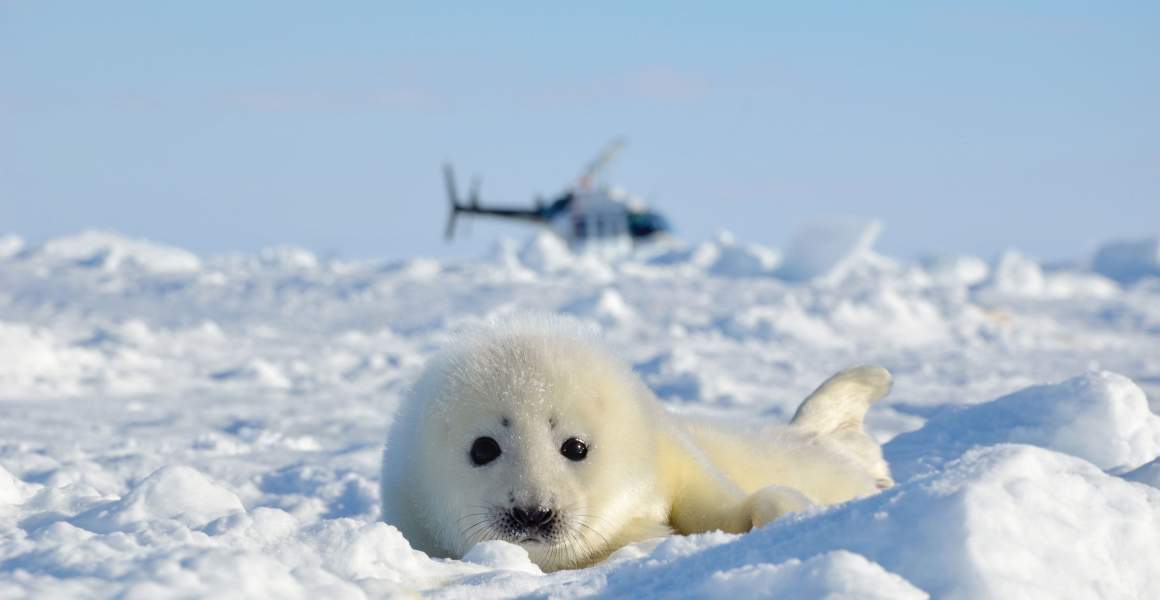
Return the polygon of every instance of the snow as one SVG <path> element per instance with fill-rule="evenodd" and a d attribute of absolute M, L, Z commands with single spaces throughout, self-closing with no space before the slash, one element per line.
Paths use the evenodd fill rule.
<path fill-rule="evenodd" d="M 26 497 L 30 495 L 30 490 L 35 488 L 30 485 L 18 479 L 0 465 L 0 505 L 18 505 L 23 503 Z"/>
<path fill-rule="evenodd" d="M 707 270 L 710 274 L 726 277 L 748 277 L 766 274 L 773 272 L 780 262 L 780 256 L 774 251 L 756 244 L 740 244 L 730 232 L 721 232 L 716 238 L 716 257 Z"/>
<path fill-rule="evenodd" d="M 793 596 L 805 598 L 827 598 L 896 599 L 901 600 L 927 598 L 926 594 L 903 579 L 861 556 L 847 551 L 838 550 L 815 556 L 804 561 L 793 559 L 777 564 L 761 563 L 715 572 L 703 583 L 696 588 L 695 594 L 708 598 L 716 597 L 781 598 Z"/>
<path fill-rule="evenodd" d="M 145 241 L 125 238 L 110 232 L 93 230 L 69 237 L 51 240 L 26 251 L 29 258 L 50 263 L 67 263 L 90 268 L 109 270 L 132 267 L 159 273 L 196 271 L 201 265 L 197 256 L 183 250 Z"/>
<path fill-rule="evenodd" d="M 1153 597 L 1160 592 L 1160 582 L 1154 578 L 1154 566 L 1160 559 L 1160 496 L 1156 490 L 1123 482 L 1078 458 L 1029 446 L 999 445 L 973 449 L 935 475 L 910 480 L 882 494 L 819 514 L 774 525 L 752 535 L 751 543 L 770 559 L 814 553 L 827 548 L 842 548 L 861 554 L 938 598 L 1025 597 Z"/>
<path fill-rule="evenodd" d="M 284 246 L 252 254 L 204 256 L 103 231 L 38 242 L 0 235 L 0 597 L 163 597 L 346 598 L 428 596 L 439 598 L 564 597 L 830 597 L 835 598 L 1160 597 L 1160 343 L 1160 286 L 1108 267 L 1104 249 L 1086 266 L 1047 267 L 1013 250 L 992 264 L 975 256 L 944 256 L 910 264 L 877 255 L 870 248 L 879 226 L 863 221 L 815 229 L 784 252 L 724 235 L 693 246 L 668 247 L 618 259 L 575 258 L 552 236 L 499 242 L 490 256 L 475 260 L 346 261 Z M 632 545 L 591 568 L 543 574 L 518 546 L 496 541 L 479 544 L 461 560 L 434 559 L 414 550 L 396 528 L 379 521 L 378 461 L 394 405 L 428 357 L 462 325 L 530 310 L 570 313 L 603 329 L 602 337 L 674 411 L 745 420 L 784 420 L 819 382 L 845 365 L 876 362 L 894 371 L 896 388 L 867 418 L 871 433 L 883 443 L 899 485 L 878 495 L 784 519 L 745 535 L 676 536 Z M 1116 264 L 1148 258 L 1134 249 Z"/>
<path fill-rule="evenodd" d="M 906 479 L 914 474 L 933 471 L 968 448 L 1003 443 L 1031 444 L 1080 457 L 1105 470 L 1121 471 L 1134 469 L 1160 455 L 1160 417 L 1150 411 L 1143 391 L 1129 379 L 1119 374 L 1105 371 L 1081 375 L 1058 384 L 1033 386 L 992 401 L 961 409 L 953 408 L 930 419 L 921 430 L 898 436 L 886 446 L 887 457 L 898 477 Z M 940 454 L 933 454 L 931 448 L 940 448 Z"/>
<path fill-rule="evenodd" d="M 989 279 L 982 284 L 984 288 L 993 293 L 1010 296 L 1057 298 L 1066 298 L 1080 296 L 1111 297 L 1117 293 L 1117 285 L 1112 281 L 1098 274 L 1071 271 L 1057 272 L 1047 272 L 1035 261 L 1016 250 L 1008 250 L 1001 255 Z"/>
<path fill-rule="evenodd" d="M 951 255 L 952 256 L 928 256 L 922 262 L 924 268 L 934 280 L 945 285 L 962 285 L 971 286 L 986 281 L 990 274 L 990 266 L 980 257 Z"/>
<path fill-rule="evenodd" d="M 546 232 L 541 232 L 530 238 L 519 253 L 519 259 L 526 266 L 538 272 L 550 272 L 570 269 L 576 264 L 565 242 L 558 237 Z"/>
<path fill-rule="evenodd" d="M 723 573 L 791 572 L 780 577 L 792 578 L 799 557 L 826 557 L 824 569 L 836 571 L 824 578 L 827 588 L 811 588 L 820 582 L 795 582 L 791 593 L 811 598 L 839 592 L 843 578 L 860 580 L 867 585 L 856 598 L 878 593 L 918 596 L 912 585 L 938 598 L 1027 597 L 1154 597 L 1160 586 L 1152 575 L 1160 550 L 1155 533 L 1160 527 L 1160 492 L 1115 479 L 1080 459 L 1028 446 L 1000 445 L 971 450 L 936 476 L 909 481 L 879 495 L 823 511 L 781 521 L 744 536 L 693 536 L 676 557 L 665 556 L 663 544 L 650 561 L 631 563 L 609 573 L 602 595 L 670 594 L 677 590 L 706 589 L 724 579 Z M 719 592 L 742 590 L 721 586 Z M 834 565 L 836 555 L 846 560 Z"/>
<path fill-rule="evenodd" d="M 576 257 L 561 238 L 548 232 L 541 232 L 529 238 L 519 252 L 518 257 L 523 266 L 537 273 L 549 273 L 572 272 L 593 279 L 607 280 L 612 278 L 612 273 L 604 263 L 593 252 Z"/>
<path fill-rule="evenodd" d="M 23 238 L 19 236 L 8 234 L 0 234 L 0 259 L 6 258 L 10 257 L 18 252 L 23 248 L 24 244 Z"/>
<path fill-rule="evenodd" d="M 463 561 L 501 570 L 518 571 L 538 575 L 542 574 L 541 569 L 531 561 L 527 551 L 521 547 L 504 541 L 495 540 L 482 542 L 476 545 L 463 556 Z"/>
<path fill-rule="evenodd" d="M 628 323 L 636 317 L 634 310 L 628 305 L 620 294 L 614 288 L 604 288 L 594 295 L 582 298 L 571 304 L 562 307 L 561 311 L 575 316 L 582 319 L 591 319 L 605 325 L 623 324 Z"/>
<path fill-rule="evenodd" d="M 122 498 L 107 505 L 95 508 L 74 518 L 74 523 L 89 531 L 103 533 L 128 530 L 141 524 L 149 524 L 159 520 L 172 519 L 189 528 L 199 528 L 216 519 L 245 510 L 242 503 L 234 493 L 192 468 L 184 466 L 173 465 L 160 468 L 133 487 L 131 491 Z"/>

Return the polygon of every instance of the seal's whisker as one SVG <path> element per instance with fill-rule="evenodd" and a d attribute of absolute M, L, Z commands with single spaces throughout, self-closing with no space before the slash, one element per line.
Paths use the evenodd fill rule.
<path fill-rule="evenodd" d="M 578 522 L 579 526 L 591 532 L 600 537 L 603 542 L 606 546 L 610 543 L 607 537 L 602 533 L 596 529 L 587 524 L 588 523 Z"/>
<path fill-rule="evenodd" d="M 466 528 L 460 532 L 460 536 L 465 536 L 469 534 L 473 530 L 480 527 L 482 525 L 488 524 L 488 521 L 486 519 L 477 522 L 469 527 Z"/>

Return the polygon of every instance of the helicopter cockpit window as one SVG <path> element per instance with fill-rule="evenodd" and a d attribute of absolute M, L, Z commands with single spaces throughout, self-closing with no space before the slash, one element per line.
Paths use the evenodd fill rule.
<path fill-rule="evenodd" d="M 555 200 L 550 206 L 548 210 L 549 215 L 557 215 L 568 209 L 574 198 L 573 192 L 568 192 Z"/>

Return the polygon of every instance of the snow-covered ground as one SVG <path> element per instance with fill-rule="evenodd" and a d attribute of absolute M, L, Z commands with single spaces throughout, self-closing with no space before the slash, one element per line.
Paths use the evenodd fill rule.
<path fill-rule="evenodd" d="M 1112 244 L 1071 268 L 1047 268 L 1013 250 L 992 263 L 970 256 L 939 256 L 910 265 L 872 253 L 876 224 L 849 228 L 842 244 L 793 243 L 782 253 L 729 237 L 609 263 L 569 257 L 552 237 L 502 243 L 484 260 L 451 262 L 420 259 L 395 262 L 325 260 L 297 248 L 275 248 L 258 254 L 208 257 L 108 233 L 89 232 L 36 244 L 0 235 L 0 597 L 189 597 L 353 598 L 413 595 L 475 599 L 511 596 L 965 598 L 1160 598 L 1160 302 L 1160 257 L 1155 240 Z M 875 496 L 789 518 L 743 536 L 714 533 L 640 543 L 589 569 L 542 574 L 515 545 L 486 541 L 461 561 L 428 558 L 378 518 L 378 468 L 383 437 L 398 397 L 425 361 L 458 326 L 526 310 L 567 312 L 595 323 L 673 411 L 784 421 L 809 391 L 832 372 L 853 363 L 880 363 L 895 373 L 896 389 L 869 417 L 868 426 L 885 445 L 899 485 Z"/>

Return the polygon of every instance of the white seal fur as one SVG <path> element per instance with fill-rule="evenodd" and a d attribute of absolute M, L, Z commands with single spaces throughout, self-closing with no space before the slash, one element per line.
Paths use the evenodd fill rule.
<path fill-rule="evenodd" d="M 543 318 L 487 328 L 463 337 L 432 360 L 400 406 L 388 436 L 382 469 L 383 520 L 398 527 L 414 547 L 436 556 L 461 557 L 478 542 L 497 539 L 519 544 L 543 570 L 588 566 L 628 543 L 675 532 L 688 534 L 713 530 L 743 532 L 814 503 L 831 505 L 893 485 L 879 445 L 863 431 L 862 420 L 870 405 L 890 391 L 891 376 L 884 368 L 864 366 L 844 370 L 827 380 L 801 404 L 790 424 L 746 429 L 669 414 L 640 379 L 572 321 Z"/>

